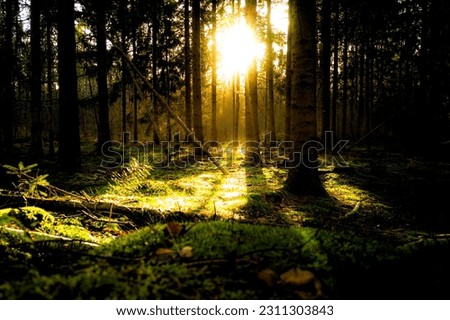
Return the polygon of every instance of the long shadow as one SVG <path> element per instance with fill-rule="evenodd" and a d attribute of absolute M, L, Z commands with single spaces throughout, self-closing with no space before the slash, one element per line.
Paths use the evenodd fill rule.
<path fill-rule="evenodd" d="M 246 173 L 247 195 L 247 203 L 243 209 L 242 207 L 242 215 L 250 222 L 254 222 L 264 224 L 268 224 L 285 225 L 289 223 L 287 217 L 283 214 L 280 211 L 279 205 L 281 204 L 282 198 L 276 191 L 271 189 L 261 166 L 245 165 L 244 163 L 245 175 Z"/>

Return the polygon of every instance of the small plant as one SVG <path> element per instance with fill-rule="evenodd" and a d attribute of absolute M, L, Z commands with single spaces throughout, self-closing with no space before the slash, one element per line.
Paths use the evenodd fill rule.
<path fill-rule="evenodd" d="M 50 184 L 47 180 L 48 175 L 47 174 L 32 176 L 32 172 L 37 166 L 37 164 L 33 164 L 26 166 L 20 161 L 17 167 L 9 165 L 2 165 L 3 168 L 7 170 L 6 173 L 10 175 L 15 175 L 18 179 L 18 183 L 13 185 L 22 195 L 31 197 L 42 196 L 47 196 L 48 194 Z"/>

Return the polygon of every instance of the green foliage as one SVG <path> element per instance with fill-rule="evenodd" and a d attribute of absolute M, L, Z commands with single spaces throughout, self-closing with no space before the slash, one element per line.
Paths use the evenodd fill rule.
<path fill-rule="evenodd" d="M 18 191 L 25 196 L 33 197 L 42 196 L 48 196 L 48 188 L 50 184 L 47 180 L 48 174 L 41 175 L 31 176 L 33 170 L 37 168 L 37 164 L 33 164 L 26 166 L 21 162 L 19 162 L 17 167 L 9 165 L 2 165 L 7 170 L 6 173 L 10 175 L 14 175 L 18 177 L 18 182 L 15 186 Z"/>
<path fill-rule="evenodd" d="M 129 195 L 140 190 L 151 189 L 151 185 L 149 181 L 150 176 L 153 169 L 150 165 L 141 163 L 135 158 L 131 158 L 130 162 L 123 168 L 119 171 L 113 173 L 112 178 L 111 190 L 116 194 L 121 195 Z"/>

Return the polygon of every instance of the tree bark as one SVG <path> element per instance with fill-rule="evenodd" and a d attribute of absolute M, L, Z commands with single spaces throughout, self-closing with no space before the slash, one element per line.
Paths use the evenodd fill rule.
<path fill-rule="evenodd" d="M 42 75 L 41 46 L 41 31 L 40 27 L 41 5 L 41 0 L 32 0 L 31 3 L 31 117 L 32 121 L 31 128 L 31 135 L 30 156 L 33 161 L 38 162 L 42 159 L 44 155 L 42 137 L 42 108 L 41 79 Z"/>
<path fill-rule="evenodd" d="M 198 140 L 202 142 L 204 141 L 203 128 L 202 95 L 201 88 L 202 84 L 201 79 L 201 33 L 200 10 L 200 0 L 193 0 L 193 12 L 192 16 L 193 22 L 193 34 L 192 49 L 193 57 L 192 55 L 193 69 L 193 126 L 195 135 Z"/>
<path fill-rule="evenodd" d="M 325 132 L 330 131 L 330 120 L 331 122 L 330 113 L 331 115 L 330 106 L 330 83 L 331 79 L 330 72 L 331 65 L 330 61 L 331 51 L 331 0 L 322 0 L 321 27 L 322 46 L 320 63 L 321 79 L 321 104 L 320 104 L 322 111 L 322 129 L 321 134 L 323 139 L 325 136 Z"/>
<path fill-rule="evenodd" d="M 291 45 L 292 72 L 291 77 L 292 84 L 291 97 L 291 114 L 292 124 L 291 137 L 294 143 L 293 151 L 290 157 L 288 176 L 285 185 L 285 189 L 297 195 L 309 195 L 326 196 L 326 192 L 322 185 L 318 174 L 317 147 L 313 141 L 317 135 L 316 116 L 316 66 L 317 62 L 316 43 L 316 0 L 290 0 L 290 23 L 292 24 Z"/>
<path fill-rule="evenodd" d="M 256 57 L 254 57 L 247 72 L 246 79 L 246 104 L 245 108 L 246 120 L 246 156 L 245 154 L 246 162 L 252 165 L 259 165 L 260 163 L 258 124 L 258 103 L 257 80 L 257 68 Z M 250 30 L 256 34 L 257 22 L 256 0 L 246 0 L 246 20 Z"/>
<path fill-rule="evenodd" d="M 108 144 L 111 140 L 110 130 L 109 107 L 109 100 L 107 80 L 107 53 L 105 29 L 106 23 L 105 0 L 96 0 L 96 12 L 97 52 L 97 76 L 98 96 L 99 116 L 98 139 L 98 151 L 106 150 L 108 148 L 104 148 L 104 144 Z"/>
<path fill-rule="evenodd" d="M 184 0 L 184 35 L 185 39 L 184 48 L 184 68 L 185 77 L 184 81 L 185 85 L 185 122 L 188 128 L 192 130 L 192 103 L 191 71 L 191 51 L 190 44 L 191 46 L 190 35 L 190 11 L 189 6 L 190 0 Z"/>
<path fill-rule="evenodd" d="M 211 137 L 214 142 L 218 140 L 217 123 L 217 0 L 212 0 L 212 34 L 212 62 L 211 60 L 212 66 L 212 79 L 211 90 L 212 94 L 211 99 L 212 99 L 211 103 L 212 111 L 212 128 Z"/>
<path fill-rule="evenodd" d="M 266 16 L 267 24 L 267 35 L 266 48 L 267 46 L 266 63 L 267 98 L 268 106 L 267 105 L 268 113 L 269 131 L 271 134 L 271 140 L 276 141 L 275 111 L 274 90 L 274 75 L 273 70 L 274 66 L 273 62 L 274 58 L 273 45 L 273 34 L 271 20 L 272 0 L 267 0 L 267 18 Z"/>
<path fill-rule="evenodd" d="M 72 171 L 78 169 L 81 165 L 80 137 L 79 130 L 79 116 L 77 90 L 76 55 L 74 16 L 74 0 L 57 0 L 58 12 L 58 64 L 59 86 L 59 140 L 58 161 L 61 169 L 67 171 Z"/>

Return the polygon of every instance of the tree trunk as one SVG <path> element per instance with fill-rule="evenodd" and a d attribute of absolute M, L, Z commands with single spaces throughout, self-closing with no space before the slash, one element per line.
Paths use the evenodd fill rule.
<path fill-rule="evenodd" d="M 292 93 L 291 95 L 292 89 L 292 60 L 291 56 L 292 38 L 292 23 L 290 20 L 288 26 L 287 42 L 287 46 L 286 69 L 286 90 L 285 95 L 286 99 L 285 104 L 285 136 L 284 140 L 289 142 L 291 133 L 291 101 Z M 289 17 L 293 16 L 292 15 L 291 11 L 292 9 L 292 5 L 289 5 Z"/>
<path fill-rule="evenodd" d="M 58 64 L 59 86 L 59 140 L 58 161 L 62 170 L 71 171 L 78 169 L 81 164 L 80 139 L 79 128 L 79 114 L 77 96 L 76 50 L 75 38 L 74 11 L 74 0 L 57 0 L 58 12 Z"/>
<path fill-rule="evenodd" d="M 42 137 L 42 106 L 41 81 L 42 73 L 41 48 L 41 33 L 40 26 L 41 0 L 32 0 L 31 5 L 31 117 L 32 121 L 31 128 L 31 136 L 30 155 L 33 161 L 37 162 L 41 160 L 44 155 Z"/>
<path fill-rule="evenodd" d="M 204 141 L 203 130 L 202 102 L 201 81 L 201 36 L 200 13 L 200 0 L 193 0 L 193 12 L 192 16 L 193 22 L 193 34 L 192 49 L 193 57 L 192 55 L 193 69 L 193 126 L 195 135 L 198 140 L 202 142 Z"/>
<path fill-rule="evenodd" d="M 48 109 L 48 128 L 49 150 L 49 154 L 52 158 L 55 154 L 54 143 L 54 131 L 53 108 L 53 54 L 52 31 L 52 17 L 51 8 L 49 4 L 47 4 L 45 15 L 46 21 L 46 43 L 47 65 L 47 87 Z"/>
<path fill-rule="evenodd" d="M 212 0 L 212 12 L 213 18 L 212 25 L 212 59 L 211 64 L 212 62 L 212 80 L 211 89 L 212 95 L 211 99 L 212 99 L 211 103 L 212 109 L 212 135 L 211 137 L 213 141 L 217 141 L 218 137 L 217 134 L 217 33 L 217 0 Z"/>
<path fill-rule="evenodd" d="M 292 86 L 291 95 L 291 113 L 292 125 L 291 137 L 294 143 L 285 189 L 299 195 L 310 195 L 325 196 L 326 192 L 322 185 L 318 174 L 317 147 L 313 141 L 317 133 L 316 120 L 316 66 L 317 62 L 316 45 L 316 5 L 315 0 L 290 0 L 290 23 L 292 24 L 291 45 L 292 72 L 291 77 Z"/>
<path fill-rule="evenodd" d="M 330 128 L 334 135 L 337 135 L 338 125 L 338 118 L 337 107 L 338 97 L 339 89 L 338 91 L 339 81 L 339 65 L 338 67 L 339 61 L 338 57 L 339 53 L 339 0 L 334 0 L 334 34 L 333 71 L 333 95 L 330 115 L 331 117 L 331 121 Z"/>
<path fill-rule="evenodd" d="M 106 16 L 105 7 L 106 3 L 105 0 L 97 0 L 96 12 L 97 14 L 96 20 L 97 44 L 97 78 L 98 94 L 99 116 L 98 139 L 98 150 L 99 152 L 108 150 L 104 148 L 104 144 L 108 144 L 111 140 L 110 132 L 109 109 L 109 99 L 107 83 L 107 53 L 105 29 L 106 25 Z"/>
<path fill-rule="evenodd" d="M 321 134 L 323 139 L 325 136 L 325 132 L 330 131 L 330 83 L 331 79 L 330 72 L 331 65 L 330 61 L 331 51 L 331 0 L 323 0 L 322 3 L 321 24 L 321 28 L 322 46 L 320 63 L 321 79 L 321 101 L 320 105 L 322 110 L 322 129 Z"/>
<path fill-rule="evenodd" d="M 267 0 L 267 38 L 266 45 L 267 49 L 266 62 L 267 92 L 268 112 L 269 132 L 271 133 L 271 137 L 272 141 L 276 141 L 275 111 L 274 90 L 274 76 L 273 69 L 274 67 L 273 62 L 274 58 L 273 45 L 273 34 L 271 20 L 271 14 L 272 0 Z"/>
<path fill-rule="evenodd" d="M 190 13 L 189 6 L 190 0 L 184 0 L 184 34 L 185 38 L 184 51 L 184 65 L 185 81 L 184 79 L 185 87 L 185 122 L 188 128 L 192 131 L 192 105 L 191 71 L 191 67 L 190 30 Z"/>
<path fill-rule="evenodd" d="M 126 59 L 122 56 L 121 66 L 122 64 L 121 77 L 122 75 L 121 84 L 121 92 L 122 114 L 122 131 L 123 143 L 126 144 L 127 140 L 128 134 L 124 134 L 127 132 L 127 64 Z M 120 13 L 119 14 L 121 22 L 121 44 L 124 49 L 127 47 L 126 40 L 126 35 L 128 30 L 127 27 L 126 11 L 127 9 L 127 0 L 122 0 Z"/>
<path fill-rule="evenodd" d="M 246 162 L 252 165 L 260 165 L 259 145 L 258 122 L 258 104 L 257 81 L 257 68 L 256 57 L 254 57 L 247 72 L 246 79 L 246 104 L 245 108 L 246 120 Z M 246 20 L 250 30 L 256 34 L 257 22 L 256 0 L 246 0 Z"/>
<path fill-rule="evenodd" d="M 348 22 L 348 12 L 346 8 L 344 8 L 344 26 L 343 28 L 344 32 L 343 55 L 343 81 L 342 110 L 341 133 L 341 137 L 345 139 L 347 135 L 347 120 L 348 98 L 348 33 L 347 35 L 348 30 L 347 26 Z"/>
<path fill-rule="evenodd" d="M 158 40 L 159 36 L 160 26 L 160 6 L 159 1 L 155 6 L 154 11 L 152 25 L 152 82 L 153 87 L 157 90 L 160 90 L 160 86 L 157 84 L 162 80 L 158 78 L 158 64 L 160 56 L 160 52 Z M 153 94 L 152 98 L 153 112 L 153 141 L 155 145 L 160 145 L 160 138 L 158 133 L 159 121 L 159 103 L 157 98 Z"/>
<path fill-rule="evenodd" d="M 13 129 L 14 119 L 15 99 L 13 67 L 14 67 L 16 58 L 15 57 L 13 47 L 13 38 L 14 20 L 17 13 L 18 4 L 17 0 L 7 0 L 5 3 L 5 23 L 4 46 L 1 59 L 3 71 L 2 72 L 1 94 L 2 96 L 0 108 L 2 116 L 1 117 L 1 127 L 0 146 L 7 152 L 11 149 L 13 141 Z"/>
<path fill-rule="evenodd" d="M 133 82 L 133 139 L 136 143 L 139 139 L 138 130 L 138 96 L 137 87 Z M 132 53 L 133 57 L 132 58 L 134 63 L 136 60 L 137 53 L 136 34 L 136 30 L 137 26 L 133 23 L 132 29 L 131 27 L 132 37 Z M 135 0 L 131 0 L 131 4 L 132 20 L 133 22 L 137 19 L 135 13 L 137 9 L 136 7 Z"/>

